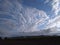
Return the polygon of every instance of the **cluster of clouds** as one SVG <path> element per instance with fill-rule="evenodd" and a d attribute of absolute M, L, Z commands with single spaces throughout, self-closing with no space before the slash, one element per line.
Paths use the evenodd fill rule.
<path fill-rule="evenodd" d="M 47 28 L 51 28 L 52 32 L 55 32 L 60 31 L 60 19 L 59 21 L 60 17 L 60 13 L 59 15 L 60 9 L 60 0 L 52 0 L 52 12 L 54 12 L 54 14 L 52 15 L 56 16 L 52 19 L 49 19 L 47 26 Z"/>
<path fill-rule="evenodd" d="M 7 35 L 7 37 L 15 35 L 20 35 L 20 32 L 31 32 L 38 31 L 42 30 L 37 28 L 39 24 L 40 25 L 44 25 L 42 24 L 47 25 L 45 29 L 47 29 L 55 27 L 55 26 L 60 27 L 60 20 L 59 22 L 60 16 L 57 16 L 59 12 L 60 11 L 59 4 L 60 6 L 60 1 L 58 0 L 53 0 L 52 5 L 52 11 L 54 11 L 54 15 L 56 15 L 56 17 L 54 19 L 50 19 L 50 17 L 48 17 L 47 13 L 45 11 L 36 9 L 37 8 L 27 7 L 23 7 L 23 5 L 22 4 L 17 1 L 19 0 L 12 0 L 14 1 L 10 0 L 5 0 L 1 2 L 0 9 L 0 17 L 1 15 L 6 16 L 7 15 L 13 17 L 9 19 L 7 18 L 0 18 L 0 26 L 1 24 L 0 29 L 0 36 L 4 37 L 5 36 L 6 37 Z M 45 3 L 48 3 L 49 1 L 50 0 L 46 0 Z M 47 24 L 44 24 L 46 20 L 48 20 Z M 56 24 L 57 21 L 57 26 Z"/>
<path fill-rule="evenodd" d="M 58 14 L 60 10 L 60 0 L 53 0 L 52 5 L 52 10 L 54 11 L 55 15 L 59 15 Z"/>
<path fill-rule="evenodd" d="M 0 17 L 1 20 L 3 21 L 0 21 L 0 26 L 1 24 L 0 28 L 0 32 L 1 32 L 0 36 L 4 37 L 5 36 L 9 36 L 7 37 L 18 34 L 19 36 L 20 32 L 29 32 L 38 31 L 37 27 L 40 22 L 42 24 L 48 17 L 46 13 L 47 12 L 42 11 L 44 10 L 39 10 L 35 8 L 29 7 L 23 7 L 22 4 L 19 3 L 18 0 L 10 1 L 12 0 L 5 0 L 1 2 L 0 9 L 1 7 L 0 12 L 0 16 L 2 15 L 4 15 L 2 16 L 3 18 Z M 7 14 L 9 18 L 9 16 L 13 17 L 9 19 L 5 17 L 4 16 L 6 16 Z"/>

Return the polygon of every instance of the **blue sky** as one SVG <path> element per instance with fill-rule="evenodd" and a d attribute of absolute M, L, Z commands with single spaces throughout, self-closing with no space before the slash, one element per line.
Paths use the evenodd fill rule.
<path fill-rule="evenodd" d="M 52 22 L 55 21 L 53 19 L 57 19 L 55 17 L 60 17 L 58 15 L 60 11 L 60 1 L 59 0 L 0 0 L 0 29 L 2 33 L 7 34 L 8 33 L 9 36 L 11 34 L 12 35 L 13 34 L 13 35 L 16 34 L 18 32 L 19 35 L 19 32 L 21 32 L 21 31 L 27 31 L 28 32 L 28 31 L 31 31 L 32 32 L 32 31 L 37 31 L 37 30 L 39 31 L 45 29 L 47 25 L 50 24 L 50 22 Z M 50 20 L 50 22 L 49 21 Z M 5 27 L 5 26 L 7 26 Z M 48 26 L 48 27 L 50 27 Z M 7 27 L 9 27 L 7 28 Z M 4 28 L 2 29 L 2 28 Z M 53 24 L 53 23 L 52 23 Z M 8 30 L 8 31 L 7 31 Z M 8 32 L 9 32 L 9 33 Z"/>
<path fill-rule="evenodd" d="M 49 21 L 49 19 L 51 19 L 55 18 L 56 14 L 58 15 L 59 9 L 58 11 L 59 5 L 58 3 L 60 3 L 59 0 L 56 0 L 56 2 L 53 0 L 22 0 L 22 5 L 28 7 L 36 8 L 36 9 L 45 11 L 47 15 L 49 18 L 47 21 Z M 47 24 L 46 20 L 43 25 L 40 26 L 39 24 L 39 28 L 41 29 L 45 28 L 43 27 Z M 57 4 L 54 4 L 55 3 Z M 55 6 L 55 7 L 54 8 L 54 6 Z M 56 8 L 57 8 L 57 9 L 56 10 Z M 39 17 L 38 16 L 38 18 L 39 18 Z"/>
<path fill-rule="evenodd" d="M 43 3 L 47 0 L 21 0 L 23 1 L 22 4 L 26 6 L 28 6 L 39 9 L 39 10 L 43 10 L 47 12 L 48 15 L 50 13 L 52 8 L 50 3 L 51 1 L 47 3 Z"/>
<path fill-rule="evenodd" d="M 53 14 L 52 9 L 52 8 L 51 4 L 52 0 L 48 0 L 50 1 L 46 3 L 45 4 L 46 0 L 22 0 L 22 5 L 28 7 L 36 8 L 36 9 L 45 11 L 47 15 L 51 18 Z M 46 21 L 44 22 L 45 24 L 41 25 L 38 26 L 40 27 L 38 28 L 43 29 L 46 25 Z M 38 18 L 39 18 L 39 17 L 38 16 Z"/>
<path fill-rule="evenodd" d="M 34 8 L 38 10 L 41 10 L 45 12 L 47 16 L 49 16 L 50 19 L 52 16 L 53 14 L 51 3 L 52 1 L 50 0 L 47 1 L 47 0 L 17 0 L 18 2 L 21 3 L 22 6 L 23 6 L 24 8 L 28 8 L 28 7 L 32 8 L 32 11 Z M 17 15 L 19 11 L 18 10 L 19 10 L 19 7 L 18 6 L 16 7 L 16 5 L 17 3 L 15 3 L 16 0 L 15 1 L 14 0 L 12 1 L 12 0 L 7 1 L 7 0 L 3 0 L 3 1 L 1 1 L 0 11 L 5 11 L 5 12 L 9 12 L 9 14 L 6 13 L 6 14 L 3 14 L 3 13 L 0 15 L 0 18 L 4 18 L 4 19 L 13 19 L 13 17 L 11 16 L 11 13 L 12 15 Z M 45 24 L 42 25 L 41 26 L 39 25 L 39 27 L 41 29 L 42 28 L 42 30 L 46 24 L 46 21 L 44 22 Z M 6 7 L 4 3 L 6 3 L 7 6 Z M 39 19 L 39 17 L 37 13 L 37 17 Z M 16 11 L 16 13 L 12 13 Z M 10 2 L 11 4 L 7 3 Z M 16 17 L 19 17 L 19 16 L 16 16 Z M 17 21 L 19 18 L 17 18 Z M 29 24 L 28 22 L 27 24 Z M 24 11 L 21 11 L 24 12 Z M 30 13 L 30 12 L 27 12 Z M 3 2 L 5 2 L 3 3 Z M 11 4 L 13 4 L 11 5 Z M 20 4 L 19 4 L 20 5 Z M 24 14 L 23 14 L 24 15 Z M 30 15 L 30 14 L 29 14 Z M 32 14 L 33 15 L 33 14 Z M 4 16 L 5 15 L 5 16 Z M 20 17 L 21 18 L 21 17 Z M 27 17 L 28 18 L 28 17 Z M 27 20 L 27 19 L 26 19 Z M 47 20 L 48 21 L 48 20 Z"/>
<path fill-rule="evenodd" d="M 22 2 L 22 5 L 26 7 L 29 7 L 36 8 L 36 9 L 45 11 L 50 18 L 54 18 L 54 12 L 52 10 L 52 4 L 53 0 L 47 0 L 49 1 L 45 0 L 22 0 L 19 2 Z M 52 15 L 52 16 L 51 17 L 51 15 Z"/>

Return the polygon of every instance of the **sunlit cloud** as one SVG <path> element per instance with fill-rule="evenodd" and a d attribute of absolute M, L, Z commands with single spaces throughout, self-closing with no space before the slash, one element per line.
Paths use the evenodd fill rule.
<path fill-rule="evenodd" d="M 44 4 L 45 2 L 45 4 L 49 2 L 49 0 L 45 0 Z"/>
<path fill-rule="evenodd" d="M 53 31 L 53 32 L 56 31 L 56 32 L 60 30 L 60 16 L 57 16 L 53 19 L 49 20 L 47 27 L 47 29 L 49 29 Z"/>
<path fill-rule="evenodd" d="M 0 36 L 3 36 L 4 37 L 5 36 L 9 37 L 9 36 L 15 35 L 13 37 L 16 35 L 16 36 L 19 36 L 22 35 L 21 32 L 23 32 L 23 35 L 26 35 L 24 34 L 26 32 L 26 33 L 30 33 L 29 35 L 31 34 L 31 32 L 37 32 L 38 33 L 39 32 L 40 33 L 41 30 L 44 30 L 44 29 L 47 30 L 47 29 L 50 29 L 54 31 L 56 29 L 60 27 L 60 20 L 59 19 L 60 19 L 60 16 L 58 16 L 58 14 L 60 10 L 59 5 L 60 5 L 60 1 L 59 0 L 52 0 L 52 3 L 51 4 L 52 6 L 51 7 L 52 7 L 52 11 L 51 12 L 53 12 L 54 14 L 52 14 L 51 16 L 53 15 L 53 16 L 56 16 L 53 19 L 50 19 L 50 17 L 48 16 L 47 11 L 43 10 L 42 9 L 45 9 L 45 4 L 49 2 L 50 3 L 49 1 L 51 0 L 45 0 L 45 2 L 44 2 L 44 6 L 39 3 L 37 3 L 44 7 L 44 8 L 41 7 L 41 9 L 39 9 L 35 7 L 27 6 L 22 4 L 23 2 L 22 0 L 19 0 L 19 1 L 22 1 L 21 3 L 20 2 L 18 2 L 18 0 L 13 0 L 13 1 L 12 0 L 5 0 L 5 2 L 4 3 L 1 3 L 1 5 L 0 5 L 0 17 L 2 13 L 3 16 L 6 16 L 7 15 L 7 16 L 11 16 L 13 19 L 10 18 L 9 20 L 8 18 L 2 18 L 2 17 L 0 18 L 0 32 L 1 33 Z M 43 25 L 42 27 L 43 27 L 43 29 L 41 29 L 41 27 L 40 28 L 38 28 L 39 26 Z M 31 1 L 33 5 L 33 2 Z M 46 10 L 48 6 L 46 7 Z M 37 1 L 37 2 L 39 2 Z M 34 3 L 34 4 L 36 4 Z M 44 28 L 44 27 L 46 27 Z M 36 1 L 36 0 L 35 0 Z M 3 2 L 3 1 L 2 1 Z M 42 1 L 43 2 L 43 1 Z M 50 12 L 49 12 L 50 13 Z M 47 21 L 47 22 L 46 22 Z M 37 32 L 38 31 L 38 32 Z M 8 35 L 7 35 L 8 34 Z"/>
<path fill-rule="evenodd" d="M 0 22 L 0 25 L 2 25 L 3 29 L 2 28 L 0 28 L 0 32 L 3 33 L 1 36 L 4 36 L 5 35 L 6 36 L 6 35 L 9 37 L 9 36 L 11 36 L 11 35 L 16 35 L 15 33 L 17 33 L 17 35 L 20 35 L 20 32 L 34 32 L 34 31 L 40 31 L 40 29 L 37 28 L 40 23 L 42 25 L 46 19 L 47 20 L 49 17 L 47 16 L 47 13 L 44 10 L 39 10 L 40 9 L 32 8 L 32 7 L 28 7 L 27 5 L 26 7 L 23 7 L 23 5 L 16 0 L 12 2 L 10 0 L 5 0 L 5 4 L 3 4 L 1 8 L 3 7 L 2 11 L 0 11 L 0 14 L 6 15 L 5 14 L 9 15 L 8 15 L 13 17 L 13 19 L 7 19 L 7 18 L 0 18 L 2 20 L 2 22 Z M 8 27 L 8 29 L 6 28 L 4 26 Z M 15 19 L 13 20 L 13 19 Z M 17 32 L 19 32 L 17 33 Z M 5 33 L 7 33 L 5 34 Z M 18 34 L 19 33 L 19 34 Z M 7 35 L 8 34 L 8 35 Z"/>
<path fill-rule="evenodd" d="M 47 28 L 55 28 L 55 29 L 53 29 L 54 30 L 56 29 L 56 32 L 58 30 L 58 27 L 60 28 L 60 20 L 59 19 L 60 19 L 59 11 L 60 12 L 60 1 L 59 0 L 54 0 L 52 1 L 52 10 L 54 14 L 53 14 L 53 16 L 56 16 L 53 18 L 52 19 L 49 19 L 49 21 L 48 22 L 47 25 L 48 25 Z M 57 27 L 57 28 L 56 28 Z"/>
<path fill-rule="evenodd" d="M 60 0 L 53 0 L 52 5 L 52 9 L 56 16 L 57 14 L 58 16 L 58 12 L 60 11 Z"/>

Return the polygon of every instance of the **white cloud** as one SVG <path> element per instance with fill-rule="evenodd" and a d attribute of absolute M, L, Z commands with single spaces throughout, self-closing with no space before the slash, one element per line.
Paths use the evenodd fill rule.
<path fill-rule="evenodd" d="M 10 14 L 14 19 L 18 19 L 16 21 L 11 19 L 8 19 L 6 18 L 6 19 L 5 18 L 2 19 L 1 17 L 1 20 L 4 20 L 4 21 L 0 22 L 0 24 L 2 24 L 2 27 L 4 25 L 8 26 L 9 28 L 11 28 L 12 30 L 6 28 L 2 28 L 0 27 L 0 32 L 3 33 L 3 36 L 5 35 L 6 36 L 9 37 L 9 36 L 16 35 L 17 32 L 17 35 L 20 35 L 20 32 L 34 32 L 34 31 L 40 31 L 40 29 L 37 28 L 38 27 L 38 25 L 43 25 L 45 21 L 49 19 L 49 22 L 47 22 L 47 27 L 46 27 L 48 30 L 49 28 L 53 28 L 53 27 L 60 27 L 60 16 L 58 16 L 51 20 L 49 18 L 47 15 L 45 11 L 42 10 L 39 10 L 35 8 L 32 8 L 32 7 L 23 7 L 17 0 L 15 0 L 14 4 L 16 7 L 15 7 L 15 11 L 13 11 L 13 14 L 11 14 L 9 13 L 9 10 L 11 12 L 10 7 L 11 7 L 12 10 L 12 7 L 11 6 L 13 6 L 13 3 L 11 3 L 11 2 L 7 1 L 7 3 L 5 4 L 8 8 L 5 9 L 8 9 L 7 12 L 0 11 L 0 14 L 2 14 L 2 12 L 3 12 L 3 14 L 8 14 L 9 15 Z M 60 11 L 60 8 L 59 8 L 59 0 L 53 0 L 53 3 L 52 3 L 52 9 L 54 11 L 55 15 L 58 15 L 59 10 Z M 45 3 L 48 3 L 49 2 L 49 0 L 46 0 L 46 2 Z M 9 4 L 7 5 L 7 4 Z M 3 6 L 4 6 L 4 5 Z M 9 7 L 10 6 L 10 7 Z M 17 22 L 16 22 L 17 21 Z M 45 24 L 46 25 L 46 24 Z M 8 31 L 7 31 L 8 30 Z M 18 33 L 19 33 L 19 34 Z M 7 35 L 8 34 L 8 35 Z M 0 36 L 1 36 L 1 35 Z"/>
<path fill-rule="evenodd" d="M 60 16 L 56 16 L 55 18 L 50 20 L 48 23 L 46 28 L 49 29 L 54 32 L 54 31 L 58 32 L 56 31 L 60 31 Z"/>
<path fill-rule="evenodd" d="M 45 20 L 49 18 L 46 13 L 47 12 L 42 11 L 44 10 L 39 10 L 35 8 L 32 8 L 28 7 L 25 11 L 25 16 L 28 17 L 24 19 L 28 20 L 26 26 L 27 24 L 27 28 L 28 26 L 30 30 L 26 30 L 29 31 L 38 31 L 37 26 L 38 28 L 38 24 L 42 24 L 41 25 L 43 24 Z M 40 29 L 39 28 L 39 30 L 40 30 Z"/>
<path fill-rule="evenodd" d="M 52 15 L 56 16 L 52 19 L 49 19 L 49 22 L 47 24 L 46 29 L 55 30 L 57 31 L 59 26 L 60 29 L 60 15 L 58 14 L 60 11 L 60 0 L 52 0 L 52 11 L 55 13 Z"/>
<path fill-rule="evenodd" d="M 52 10 L 54 11 L 55 15 L 58 15 L 58 13 L 60 10 L 60 0 L 53 0 L 52 5 Z"/>
<path fill-rule="evenodd" d="M 7 2 L 5 5 L 2 5 L 5 6 L 6 5 L 7 7 L 6 9 L 8 9 L 7 12 L 4 12 L 4 14 L 9 14 L 12 16 L 10 13 L 13 13 L 13 18 L 18 20 L 15 21 L 16 20 L 8 19 L 7 18 L 6 19 L 4 18 L 3 19 L 1 18 L 1 20 L 5 20 L 5 21 L 3 21 L 3 23 L 0 23 L 0 24 L 4 24 L 10 28 L 12 28 L 12 30 L 11 31 L 6 31 L 11 29 L 7 29 L 7 28 L 5 28 L 5 32 L 3 32 L 5 34 L 7 32 L 8 34 L 14 34 L 15 35 L 15 33 L 17 33 L 18 32 L 20 34 L 19 32 L 34 32 L 34 31 L 38 31 L 37 27 L 38 27 L 38 24 L 43 24 L 46 19 L 50 18 L 47 16 L 46 12 L 42 10 L 39 10 L 35 8 L 32 8 L 32 7 L 24 7 L 21 4 L 17 2 L 17 0 L 15 0 L 14 5 L 17 6 L 15 7 L 15 11 L 12 9 L 12 7 L 11 7 L 13 5 L 13 3 L 9 2 L 9 0 Z M 0 28 L 1 29 L 0 32 L 1 30 L 4 30 L 4 29 Z M 9 2 L 9 5 L 7 5 L 8 3 Z M 9 7 L 9 6 L 11 6 Z M 10 9 L 11 8 L 11 10 Z M 11 11 L 12 10 L 12 12 Z M 18 21 L 16 22 L 16 21 Z M 0 12 L 1 13 L 1 12 Z M 9 13 L 10 12 L 10 13 Z"/>
<path fill-rule="evenodd" d="M 45 4 L 49 2 L 49 0 L 45 0 L 44 4 L 45 2 Z"/>

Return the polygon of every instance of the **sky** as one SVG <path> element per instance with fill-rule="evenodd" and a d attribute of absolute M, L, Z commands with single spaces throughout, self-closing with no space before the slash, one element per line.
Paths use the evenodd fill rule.
<path fill-rule="evenodd" d="M 60 19 L 59 21 L 60 17 L 60 0 L 0 0 L 0 32 L 1 32 L 0 36 L 4 37 L 5 36 L 9 37 L 10 36 L 14 36 L 12 35 L 16 36 L 14 35 L 19 35 L 21 31 L 22 32 L 31 32 L 38 31 L 51 28 L 56 28 L 54 27 L 60 28 Z"/>
<path fill-rule="evenodd" d="M 49 19 L 48 20 L 44 22 L 45 24 L 41 25 L 39 25 L 39 28 L 42 29 L 44 28 L 45 25 L 46 27 L 46 22 L 47 22 L 51 19 L 55 18 L 57 14 L 58 16 L 59 14 L 59 2 L 60 4 L 59 0 L 22 0 L 22 2 L 23 6 L 35 8 L 39 10 L 43 10 L 46 14 L 48 18 L 49 16 Z"/>

